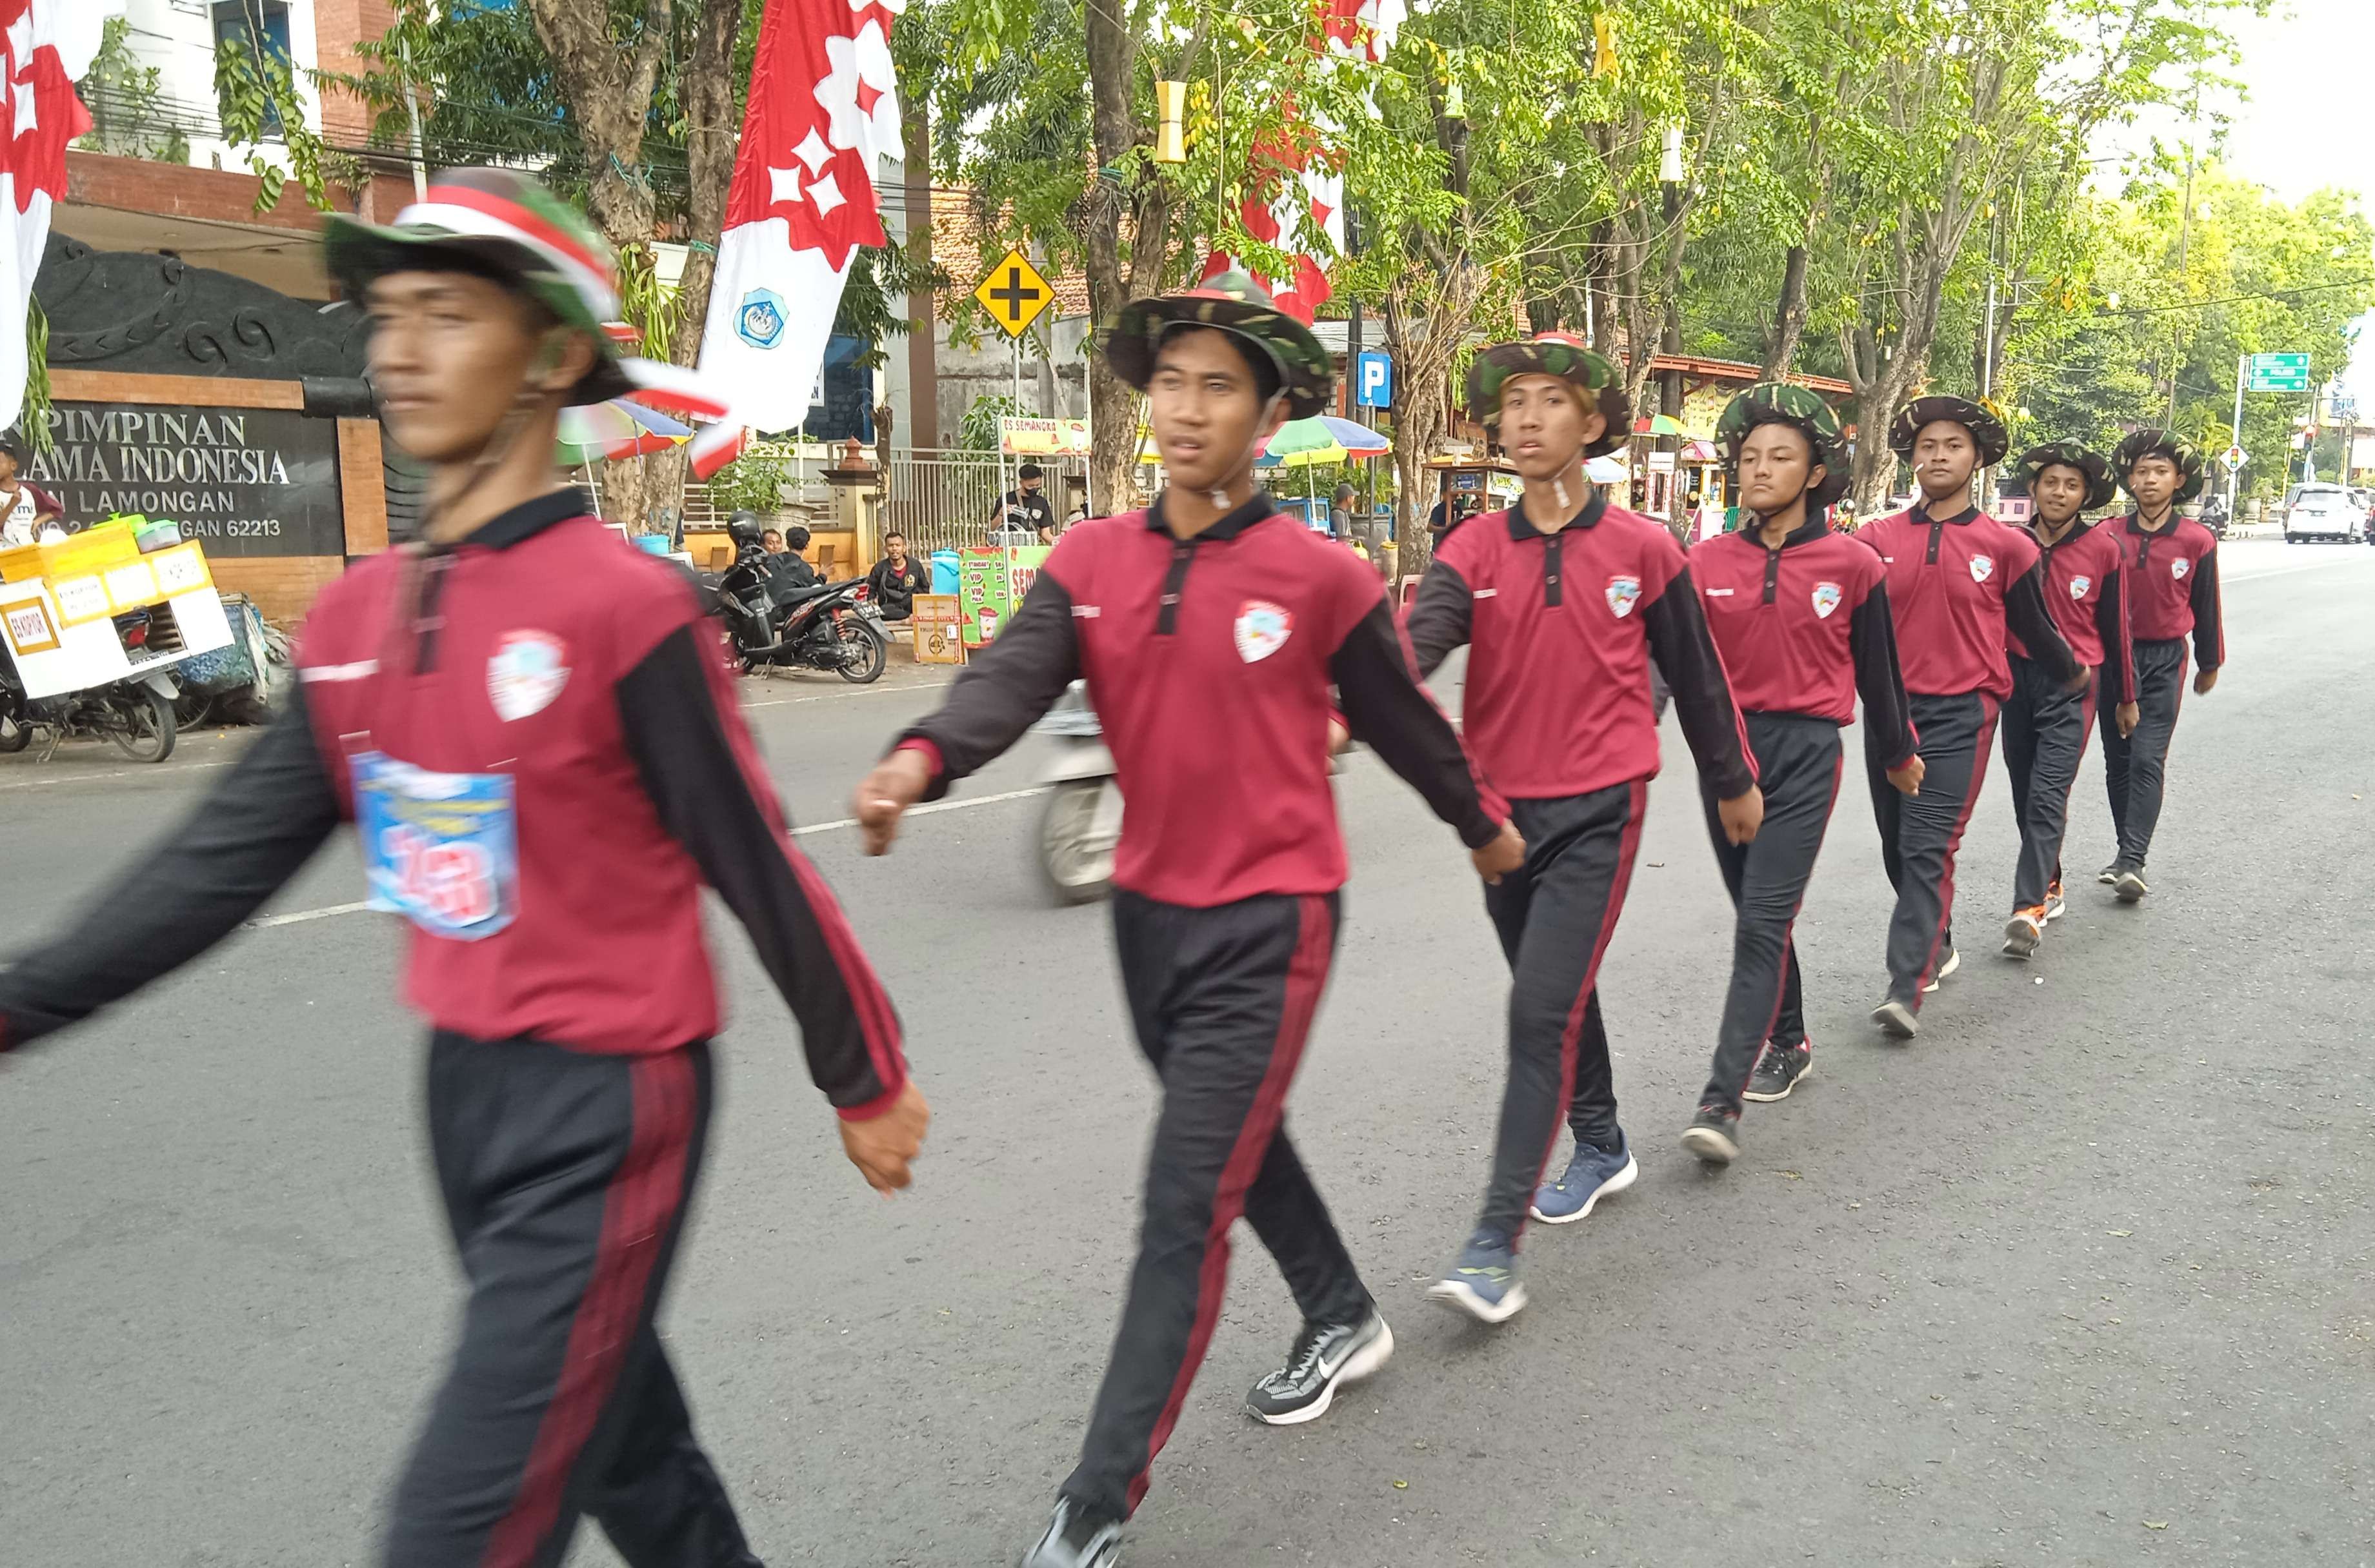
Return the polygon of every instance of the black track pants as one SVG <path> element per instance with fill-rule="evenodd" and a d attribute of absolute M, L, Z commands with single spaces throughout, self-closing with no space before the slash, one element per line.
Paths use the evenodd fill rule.
<path fill-rule="evenodd" d="M 1898 895 L 1887 935 L 1888 996 L 1918 1012 L 1925 986 L 1946 949 L 1954 900 L 1956 851 L 1983 784 L 1997 718 L 1997 701 L 1983 692 L 1951 696 L 1910 695 L 1909 705 L 1925 766 L 1920 795 L 1908 797 L 1887 782 L 1884 762 L 1866 749 L 1868 777 L 1882 843 L 1884 867 Z"/>
<path fill-rule="evenodd" d="M 1078 1465 L 1061 1492 L 1106 1516 L 1127 1516 L 1144 1496 L 1151 1464 L 1169 1436 L 1206 1350 L 1225 1291 L 1231 1223 L 1242 1213 L 1276 1260 L 1306 1319 L 1357 1322 L 1373 1304 L 1349 1254 L 1283 1129 L 1283 1107 L 1331 962 L 1340 909 L 1337 896 L 1261 896 L 1211 908 L 1184 908 L 1117 890 L 1112 902 L 1119 966 L 1139 1043 L 1162 1082 L 1162 1099 L 1147 1167 L 1140 1244 L 1118 1330 Z"/>
<path fill-rule="evenodd" d="M 1618 918 L 1637 855 L 1648 791 L 1645 779 L 1577 796 L 1510 802 L 1513 818 L 1528 846 L 1525 867 L 1485 888 L 1485 902 L 1513 973 L 1508 1010 L 1508 1070 L 1493 1163 L 1480 1224 L 1518 1239 L 1566 1113 L 1580 1139 L 1612 1147 L 1619 1135 L 1606 1037 L 1597 1026 L 1596 972 Z"/>
<path fill-rule="evenodd" d="M 2133 645 L 2139 720 L 2132 737 L 2119 737 L 2116 725 L 2105 725 L 2102 735 L 2108 792 L 2118 841 L 2119 858 L 2141 868 L 2145 863 L 2163 803 L 2167 758 L 2185 689 L 2189 660 L 2184 640 L 2137 640 Z"/>
<path fill-rule="evenodd" d="M 1707 820 L 1719 866 L 1737 910 L 1731 973 L 1709 1078 L 1700 1102 L 1739 1114 L 1744 1088 L 1766 1043 L 1779 1034 L 1785 1004 L 1797 1012 L 1797 969 L 1791 935 L 1834 806 L 1843 767 L 1839 725 L 1832 720 L 1786 713 L 1748 713 L 1743 717 L 1764 796 L 1765 814 L 1758 834 L 1746 845 L 1732 845 L 1724 835 L 1714 796 L 1702 790 Z M 1794 1043 L 1803 1038 L 1802 1016 L 1793 1019 Z"/>
<path fill-rule="evenodd" d="M 470 1291 L 458 1349 L 397 1490 L 384 1562 L 391 1568 L 551 1568 L 562 1562 L 580 1515 L 591 1515 L 632 1568 L 757 1568 L 720 1481 L 694 1438 L 686 1404 L 652 1325 L 701 1161 L 711 1102 L 711 1063 L 705 1043 L 642 1057 L 593 1054 L 530 1041 L 485 1042 L 439 1031 L 431 1042 L 427 1102 L 439 1185 Z"/>
<path fill-rule="evenodd" d="M 2081 692 L 2068 692 L 2042 666 L 2018 654 L 2009 655 L 2015 690 L 2000 714 L 2003 751 L 2021 839 L 2013 899 L 2014 912 L 2043 906 L 2050 885 L 2061 879 L 2061 851 L 2066 829 L 2069 796 L 2096 717 L 2097 678 Z"/>

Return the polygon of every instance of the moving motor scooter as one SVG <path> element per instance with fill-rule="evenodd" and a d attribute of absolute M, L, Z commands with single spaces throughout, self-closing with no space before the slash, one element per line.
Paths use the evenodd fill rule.
<path fill-rule="evenodd" d="M 1071 904 L 1093 902 L 1108 895 L 1124 809 L 1113 757 L 1103 737 L 1101 723 L 1088 701 L 1084 683 L 1077 679 L 1034 726 L 1034 732 L 1055 738 L 1058 749 L 1038 773 L 1040 784 L 1049 786 L 1034 834 L 1035 861 L 1048 887 L 1060 902 Z"/>

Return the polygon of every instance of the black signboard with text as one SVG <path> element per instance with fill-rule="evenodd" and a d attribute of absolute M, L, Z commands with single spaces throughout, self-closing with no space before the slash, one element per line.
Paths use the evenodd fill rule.
<path fill-rule="evenodd" d="M 48 416 L 55 448 L 32 458 L 27 477 L 57 497 L 69 522 L 85 525 L 126 513 L 174 521 L 212 557 L 344 556 L 345 535 L 335 420 L 306 419 L 295 411 L 60 401 Z"/>

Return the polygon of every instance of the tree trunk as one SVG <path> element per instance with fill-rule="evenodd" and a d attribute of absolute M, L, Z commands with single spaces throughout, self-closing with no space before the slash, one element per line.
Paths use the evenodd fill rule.
<path fill-rule="evenodd" d="M 1802 336 L 1807 316 L 1806 283 L 1809 250 L 1803 243 L 1788 248 L 1773 327 L 1767 334 L 1766 353 L 1759 379 L 1769 382 L 1784 380 L 1788 376 Z"/>
<path fill-rule="evenodd" d="M 742 11 L 740 0 L 702 0 L 690 51 L 678 70 L 678 92 L 687 118 L 688 201 L 687 258 L 671 310 L 675 324 L 668 355 L 674 364 L 691 366 L 698 361 L 738 139 L 733 55 Z M 651 456 L 639 469 L 641 514 L 648 522 L 669 521 L 654 513 L 665 508 L 679 520 L 689 476 L 688 451 L 680 446 Z"/>
<path fill-rule="evenodd" d="M 655 223 L 653 197 L 646 183 L 630 172 L 641 167 L 644 136 L 671 29 L 673 0 L 645 0 L 642 30 L 632 48 L 623 50 L 610 33 L 609 7 L 573 0 L 524 0 L 534 26 L 553 63 L 554 75 L 573 114 L 588 163 L 596 171 L 586 197 L 589 214 L 625 264 L 646 263 Z M 655 495 L 665 494 L 665 477 L 640 464 L 615 466 L 606 477 L 605 511 L 611 520 L 639 530 L 650 514 Z"/>
<path fill-rule="evenodd" d="M 1131 102 L 1139 43 L 1117 6 L 1090 5 L 1082 10 L 1092 96 L 1092 135 L 1099 171 L 1121 165 L 1138 136 Z M 1101 353 L 1092 350 L 1087 368 L 1092 413 L 1090 477 L 1092 512 L 1114 514 L 1137 504 L 1137 394 L 1114 373 Z M 1093 339 L 1101 339 L 1132 296 L 1123 265 L 1121 223 L 1127 200 L 1124 191 L 1100 172 L 1091 183 L 1083 239 Z M 1162 246 L 1162 233 L 1137 235 L 1140 243 Z"/>

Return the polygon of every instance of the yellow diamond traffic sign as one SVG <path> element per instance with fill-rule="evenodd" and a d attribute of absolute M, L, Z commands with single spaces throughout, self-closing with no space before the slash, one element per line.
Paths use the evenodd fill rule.
<path fill-rule="evenodd" d="M 1048 282 L 1019 250 L 1010 250 L 990 270 L 973 293 L 1001 330 L 1010 337 L 1020 337 L 1052 302 L 1053 291 Z"/>

